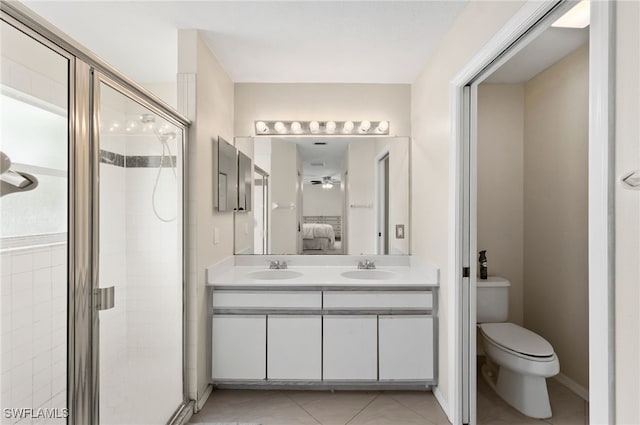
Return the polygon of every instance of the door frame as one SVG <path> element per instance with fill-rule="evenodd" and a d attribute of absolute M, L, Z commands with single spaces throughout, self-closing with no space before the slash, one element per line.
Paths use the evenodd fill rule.
<path fill-rule="evenodd" d="M 384 161 L 390 159 L 390 146 L 386 145 L 376 156 L 374 162 L 374 171 L 375 193 L 374 191 L 375 207 L 376 237 L 376 251 L 377 255 L 384 255 L 384 249 L 386 240 L 385 233 L 385 223 L 388 219 L 386 211 L 385 200 L 389 195 L 385 189 L 385 180 L 386 174 Z M 387 225 L 386 233 L 390 238 L 388 226 Z"/>
<path fill-rule="evenodd" d="M 450 252 L 449 271 L 452 278 L 453 289 L 446 301 L 453 313 L 449 349 L 455 356 L 449 367 L 452 384 L 450 417 L 454 424 L 476 423 L 476 323 L 476 295 L 475 280 L 477 265 L 475 260 L 477 229 L 477 186 L 476 149 L 477 87 L 480 82 L 546 29 L 548 25 L 577 3 L 570 0 L 529 0 L 485 46 L 463 67 L 450 84 L 453 149 L 450 163 L 451 177 L 449 208 L 453 213 L 449 224 Z M 589 253 L 589 387 L 590 419 L 592 423 L 615 423 L 614 314 L 614 153 L 614 123 L 615 80 L 614 65 L 615 39 L 615 2 L 591 2 L 591 15 L 589 61 Z"/>
<path fill-rule="evenodd" d="M 68 265 L 67 366 L 67 402 L 68 414 L 67 423 L 71 425 L 98 424 L 97 364 L 93 347 L 95 340 L 93 317 L 94 303 L 93 287 L 97 277 L 97 239 L 94 234 L 96 214 L 92 197 L 94 188 L 98 153 L 94 149 L 97 144 L 94 133 L 92 114 L 98 112 L 93 107 L 94 73 L 98 73 L 119 87 L 119 91 L 130 94 L 154 112 L 175 123 L 183 129 L 183 199 L 188 192 L 187 163 L 188 154 L 187 133 L 191 121 L 152 93 L 136 83 L 27 7 L 19 2 L 0 1 L 0 18 L 69 60 L 69 93 L 68 124 L 69 128 Z M 183 294 L 183 403 L 172 417 L 167 419 L 169 424 L 186 423 L 193 410 L 193 401 L 188 399 L 187 348 L 186 313 L 188 309 L 186 292 L 187 258 L 183 256 L 182 290 Z M 183 252 L 187 253 L 189 227 L 187 205 L 183 202 L 182 213 L 183 241 Z"/>

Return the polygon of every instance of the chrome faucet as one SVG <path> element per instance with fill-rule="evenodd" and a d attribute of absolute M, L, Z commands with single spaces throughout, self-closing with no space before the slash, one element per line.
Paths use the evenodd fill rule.
<path fill-rule="evenodd" d="M 376 267 L 374 261 L 373 261 L 366 259 L 363 261 L 359 261 L 358 264 L 358 269 L 375 269 Z"/>
<path fill-rule="evenodd" d="M 269 265 L 269 269 L 287 269 L 287 265 L 286 261 L 274 260 L 276 261 L 270 261 Z"/>

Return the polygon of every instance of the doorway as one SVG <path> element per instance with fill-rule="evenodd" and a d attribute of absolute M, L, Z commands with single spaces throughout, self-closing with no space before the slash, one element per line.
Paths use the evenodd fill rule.
<path fill-rule="evenodd" d="M 542 7 L 524 6 L 503 29 L 500 38 L 493 39 L 453 81 L 455 89 L 452 94 L 456 146 L 454 158 L 458 170 L 453 187 L 452 206 L 457 216 L 452 235 L 455 241 L 455 290 L 450 302 L 458 323 L 454 340 L 452 344 L 458 357 L 453 367 L 459 389 L 453 403 L 454 423 L 477 423 L 476 321 L 478 228 L 478 85 L 536 38 L 561 16 L 576 4 L 567 2 L 548 2 Z M 612 144 L 610 115 L 600 112 L 612 110 L 612 99 L 609 49 L 611 41 L 612 11 L 611 5 L 594 2 L 591 6 L 589 65 L 589 158 L 602 158 L 598 162 L 590 160 L 588 164 L 588 206 L 589 354 L 589 393 L 591 421 L 598 423 L 614 423 L 613 367 L 611 324 L 613 316 L 612 282 L 611 221 L 602 211 L 611 207 L 611 198 L 607 195 L 612 189 L 610 150 Z"/>

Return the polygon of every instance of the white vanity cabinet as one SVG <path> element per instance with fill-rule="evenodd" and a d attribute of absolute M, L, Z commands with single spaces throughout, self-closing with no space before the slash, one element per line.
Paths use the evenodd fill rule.
<path fill-rule="evenodd" d="M 373 381 L 377 380 L 377 315 L 324 315 L 323 320 L 323 380 L 366 380 Z"/>
<path fill-rule="evenodd" d="M 267 379 L 274 380 L 318 381 L 322 379 L 322 316 L 318 315 L 269 315 L 267 321 Z"/>
<path fill-rule="evenodd" d="M 437 351 L 437 286 L 379 285 L 340 286 L 332 285 L 286 286 L 273 284 L 273 289 L 228 287 L 214 288 L 212 292 L 212 380 L 215 385 L 249 385 L 253 387 L 364 388 L 373 387 L 391 387 L 423 388 L 436 385 Z"/>

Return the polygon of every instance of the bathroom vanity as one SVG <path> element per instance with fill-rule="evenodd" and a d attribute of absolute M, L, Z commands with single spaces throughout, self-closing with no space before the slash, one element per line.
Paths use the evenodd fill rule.
<path fill-rule="evenodd" d="M 344 256 L 235 256 L 209 268 L 207 280 L 210 292 L 212 350 L 212 381 L 215 386 L 242 387 L 297 388 L 304 386 L 323 388 L 389 388 L 424 389 L 437 384 L 437 310 L 438 270 L 411 257 L 367 256 L 377 266 L 373 270 L 359 270 L 356 266 L 364 257 Z M 268 270 L 269 262 L 286 261 L 288 269 Z"/>

